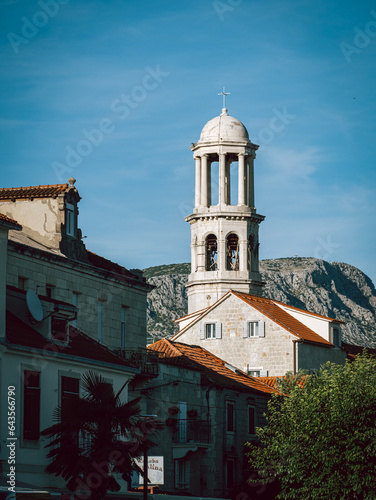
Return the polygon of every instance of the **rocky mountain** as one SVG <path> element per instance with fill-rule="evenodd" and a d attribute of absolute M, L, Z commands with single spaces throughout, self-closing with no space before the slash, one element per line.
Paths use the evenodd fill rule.
<path fill-rule="evenodd" d="M 260 261 L 260 270 L 265 283 L 264 296 L 275 299 L 300 308 L 345 321 L 343 328 L 343 340 L 347 343 L 376 348 L 376 290 L 371 280 L 359 269 L 344 263 L 330 263 L 319 259 L 295 257 Z M 190 264 L 174 264 L 144 269 L 144 275 L 148 281 L 156 287 L 148 296 L 148 343 L 176 333 L 178 329 L 173 320 L 187 314 L 187 296 L 185 287 L 190 269 Z"/>

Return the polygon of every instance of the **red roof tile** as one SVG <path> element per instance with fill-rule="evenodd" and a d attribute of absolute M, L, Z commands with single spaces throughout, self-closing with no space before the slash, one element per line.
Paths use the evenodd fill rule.
<path fill-rule="evenodd" d="M 18 222 L 13 219 L 12 219 L 1 213 L 0 214 L 0 224 L 3 225 L 7 226 L 11 229 L 18 229 L 16 230 L 22 229 L 22 227 Z"/>
<path fill-rule="evenodd" d="M 171 341 L 166 339 L 162 339 L 157 342 L 149 346 L 148 349 L 164 353 L 165 357 L 162 361 L 192 369 L 199 370 L 204 381 L 213 383 L 221 387 L 225 387 L 252 392 L 257 391 L 266 394 L 270 394 L 277 391 L 273 388 L 253 377 L 249 376 L 237 369 L 233 371 L 226 362 L 200 346 L 190 345 Z"/>
<path fill-rule="evenodd" d="M 286 311 L 271 299 L 249 295 L 244 293 L 236 292 L 232 291 L 233 294 L 258 310 L 287 330 L 294 335 L 304 340 L 329 346 L 333 346 L 334 345 L 309 328 Z M 301 310 L 309 315 L 311 313 Z"/>
<path fill-rule="evenodd" d="M 88 361 L 92 360 L 109 363 L 121 366 L 125 368 L 132 366 L 127 362 L 120 358 L 107 348 L 86 335 L 74 327 L 70 326 L 69 331 L 69 344 L 59 343 L 53 343 L 38 332 L 11 313 L 7 310 L 6 323 L 6 336 L 9 343 L 10 350 L 13 345 L 23 346 L 32 349 L 42 350 L 45 354 L 54 356 L 54 352 L 62 355 L 75 356 L 87 359 Z"/>
<path fill-rule="evenodd" d="M 16 199 L 40 198 L 44 198 L 57 197 L 61 193 L 67 190 L 69 184 L 57 184 L 55 185 L 33 186 L 26 187 L 10 188 L 0 188 L 0 200 L 4 201 L 8 201 Z"/>

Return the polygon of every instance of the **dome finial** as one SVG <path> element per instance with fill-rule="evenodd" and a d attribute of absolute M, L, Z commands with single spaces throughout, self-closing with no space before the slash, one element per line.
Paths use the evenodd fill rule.
<path fill-rule="evenodd" d="M 223 105 L 222 114 L 224 114 L 223 112 L 226 108 L 225 100 L 226 96 L 226 95 L 230 95 L 232 93 L 228 92 L 226 94 L 225 89 L 225 87 L 223 87 L 223 89 L 221 93 L 218 93 L 218 95 L 222 95 L 223 97 Z M 225 114 L 227 114 L 226 112 Z M 227 113 L 227 110 L 226 111 Z"/>

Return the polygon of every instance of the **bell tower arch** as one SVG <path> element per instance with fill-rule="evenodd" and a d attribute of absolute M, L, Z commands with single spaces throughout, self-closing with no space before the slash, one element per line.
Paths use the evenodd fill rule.
<path fill-rule="evenodd" d="M 256 213 L 254 193 L 254 160 L 259 146 L 250 141 L 246 127 L 238 120 L 228 115 L 227 109 L 223 107 L 221 115 L 214 118 L 207 123 L 202 130 L 199 141 L 191 146 L 195 162 L 195 206 L 192 214 L 185 218 L 191 224 L 191 272 L 187 283 L 188 307 L 189 314 L 211 305 L 230 289 L 261 296 L 263 284 L 259 270 L 258 258 L 259 238 L 259 225 L 265 217 Z M 234 177 L 237 165 L 237 179 Z"/>

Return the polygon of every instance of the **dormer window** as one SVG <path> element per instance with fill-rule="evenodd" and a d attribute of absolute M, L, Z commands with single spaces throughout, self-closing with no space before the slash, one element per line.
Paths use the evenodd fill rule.
<path fill-rule="evenodd" d="M 66 225 L 65 223 L 66 229 L 66 234 L 70 236 L 75 236 L 75 228 L 74 205 L 67 203 L 66 204 Z"/>
<path fill-rule="evenodd" d="M 68 340 L 68 320 L 65 318 L 58 317 L 52 316 L 51 319 L 51 335 L 53 339 L 62 342 L 67 342 Z"/>

